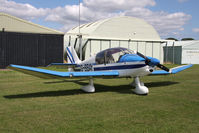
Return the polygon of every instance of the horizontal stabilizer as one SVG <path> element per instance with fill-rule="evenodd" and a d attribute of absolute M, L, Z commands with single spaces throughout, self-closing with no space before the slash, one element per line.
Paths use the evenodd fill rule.
<path fill-rule="evenodd" d="M 76 66 L 78 64 L 72 63 L 52 63 L 47 66 L 54 66 L 52 65 L 59 66 Z"/>
<path fill-rule="evenodd" d="M 162 70 L 156 70 L 150 74 L 153 75 L 164 75 L 171 74 L 175 74 L 179 72 L 184 70 L 193 66 L 192 64 L 188 65 L 185 65 L 177 67 L 170 69 L 170 71 L 169 72 Z"/>
<path fill-rule="evenodd" d="M 24 66 L 16 65 L 11 65 L 7 68 L 22 72 L 26 74 L 32 75 L 38 77 L 47 79 L 56 78 L 65 78 L 69 77 L 67 78 L 80 77 L 91 77 L 92 75 L 92 77 L 109 76 L 119 76 L 119 72 L 117 71 L 93 71 L 77 72 L 62 72 L 49 70 L 37 68 Z"/>

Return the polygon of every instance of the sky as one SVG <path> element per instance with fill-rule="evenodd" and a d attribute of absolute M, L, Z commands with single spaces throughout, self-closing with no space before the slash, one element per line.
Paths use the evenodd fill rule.
<path fill-rule="evenodd" d="M 143 19 L 154 27 L 157 31 L 162 39 L 173 37 L 179 40 L 183 38 L 193 38 L 199 41 L 199 18 L 198 14 L 199 10 L 199 0 L 80 0 L 81 18 L 81 24 L 92 22 L 102 19 L 119 16 L 130 16 L 139 18 Z M 32 22 L 38 24 L 61 31 L 66 32 L 72 28 L 78 26 L 79 10 L 79 0 L 0 0 L 0 12 L 8 13 L 15 16 Z"/>

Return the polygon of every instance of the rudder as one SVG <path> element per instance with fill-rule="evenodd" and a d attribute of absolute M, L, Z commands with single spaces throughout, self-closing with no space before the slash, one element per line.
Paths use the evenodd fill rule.
<path fill-rule="evenodd" d="M 68 46 L 70 47 L 66 47 L 67 57 L 67 59 L 68 63 L 77 64 L 81 62 L 81 61 L 77 55 L 76 51 L 75 50 L 72 46 Z"/>

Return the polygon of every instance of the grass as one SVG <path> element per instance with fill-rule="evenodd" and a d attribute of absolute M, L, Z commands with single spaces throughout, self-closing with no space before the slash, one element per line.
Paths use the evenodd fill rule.
<path fill-rule="evenodd" d="M 199 71 L 198 69 L 199 65 L 194 65 L 193 67 L 175 75 L 163 76 L 146 76 L 141 79 L 149 89 L 150 91 L 149 95 L 143 96 L 136 95 L 132 93 L 132 89 L 129 85 L 132 81 L 132 79 L 95 79 L 96 93 L 89 94 L 82 92 L 79 88 L 89 81 L 79 81 L 76 83 L 65 80 L 44 80 L 17 72 L 13 71 L 0 71 L 0 132 L 7 133 L 5 132 L 36 133 L 46 132 L 50 133 L 59 132 L 86 132 L 84 133 L 91 132 L 104 132 L 113 133 L 117 132 L 132 133 L 132 132 L 139 133 L 158 133 L 162 132 L 171 133 L 175 132 L 179 133 L 197 133 L 199 130 Z"/>

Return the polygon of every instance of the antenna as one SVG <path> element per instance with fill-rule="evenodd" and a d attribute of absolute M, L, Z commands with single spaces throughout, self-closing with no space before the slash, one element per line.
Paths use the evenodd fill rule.
<path fill-rule="evenodd" d="M 79 42 L 80 56 L 80 60 L 82 60 L 82 36 L 80 32 L 80 0 L 79 1 L 79 33 L 78 34 Z"/>
<path fill-rule="evenodd" d="M 79 1 L 79 15 L 78 13 L 79 17 L 79 20 L 78 18 L 79 24 L 79 30 L 78 28 L 79 32 L 79 36 L 80 34 L 80 0 Z"/>

